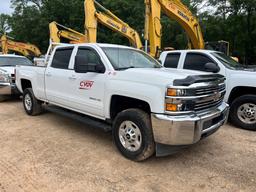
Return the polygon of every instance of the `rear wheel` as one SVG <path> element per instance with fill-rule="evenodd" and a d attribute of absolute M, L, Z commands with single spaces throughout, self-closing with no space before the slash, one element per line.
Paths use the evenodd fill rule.
<path fill-rule="evenodd" d="M 119 113 L 115 119 L 113 127 L 113 137 L 116 145 L 119 151 L 127 158 L 134 161 L 141 161 L 145 160 L 153 155 L 155 151 L 155 145 L 149 115 L 143 111 L 138 109 L 128 109 Z"/>
<path fill-rule="evenodd" d="M 0 102 L 2 102 L 6 100 L 8 98 L 5 96 L 0 96 Z"/>
<path fill-rule="evenodd" d="M 241 128 L 251 130 L 256 130 L 256 96 L 254 95 L 245 95 L 233 100 L 235 101 L 231 104 L 230 117 L 230 121 L 235 125 Z"/>
<path fill-rule="evenodd" d="M 28 115 L 35 116 L 40 114 L 41 112 L 42 114 L 42 105 L 40 101 L 35 98 L 37 97 L 35 97 L 32 89 L 31 88 L 27 88 L 27 90 L 26 88 L 23 94 L 23 105 L 25 110 Z"/>

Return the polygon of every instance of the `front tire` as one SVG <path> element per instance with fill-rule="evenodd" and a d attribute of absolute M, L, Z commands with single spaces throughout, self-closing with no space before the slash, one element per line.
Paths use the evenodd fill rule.
<path fill-rule="evenodd" d="M 230 112 L 230 121 L 236 126 L 244 129 L 251 130 L 256 130 L 256 96 L 254 95 L 242 95 L 244 96 L 239 97 L 232 102 Z"/>
<path fill-rule="evenodd" d="M 131 160 L 136 161 L 142 161 L 147 159 L 153 155 L 155 151 L 155 144 L 149 115 L 143 111 L 138 109 L 128 109 L 119 113 L 115 119 L 113 126 L 113 136 L 115 144 L 122 155 Z"/>
<path fill-rule="evenodd" d="M 23 97 L 23 105 L 25 110 L 28 115 L 34 116 L 38 115 L 42 113 L 42 105 L 40 101 L 35 98 L 37 97 L 35 97 L 32 89 L 30 88 L 28 88 L 24 90 Z"/>

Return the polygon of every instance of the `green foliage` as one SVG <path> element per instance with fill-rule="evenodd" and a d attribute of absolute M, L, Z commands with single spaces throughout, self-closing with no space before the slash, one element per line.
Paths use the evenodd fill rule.
<path fill-rule="evenodd" d="M 0 34 L 3 34 L 9 31 L 10 29 L 9 25 L 8 24 L 10 17 L 9 15 L 4 14 L 0 14 Z"/>
<path fill-rule="evenodd" d="M 233 55 L 237 56 L 245 63 L 256 64 L 256 0 L 182 0 L 199 19 L 204 36 L 205 41 L 212 41 L 225 40 L 230 42 Z M 11 30 L 10 35 L 16 39 L 25 42 L 30 42 L 39 46 L 41 50 L 45 51 L 48 45 L 49 37 L 48 23 L 54 21 L 84 33 L 84 13 L 83 0 L 12 0 L 12 6 L 15 10 L 12 16 L 0 15 L 0 33 Z M 103 5 L 138 31 L 143 38 L 144 22 L 144 1 L 132 0 L 97 0 Z M 187 46 L 187 37 L 184 31 L 176 21 L 171 20 L 164 15 L 161 20 L 163 27 L 163 36 L 162 41 L 163 47 L 173 47 L 177 49 L 185 49 Z M 129 45 L 128 40 L 118 34 L 111 31 L 100 24 L 98 31 L 98 42 L 115 43 Z"/>

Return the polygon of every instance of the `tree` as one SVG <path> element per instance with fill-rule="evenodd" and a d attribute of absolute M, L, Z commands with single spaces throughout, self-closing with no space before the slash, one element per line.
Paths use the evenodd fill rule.
<path fill-rule="evenodd" d="M 10 18 L 10 16 L 5 14 L 0 14 L 0 34 L 2 34 L 6 33 L 10 30 L 10 26 L 9 26 L 8 22 Z"/>
<path fill-rule="evenodd" d="M 199 20 L 203 33 L 205 41 L 212 41 L 225 40 L 230 42 L 232 53 L 242 59 L 243 62 L 249 64 L 256 64 L 256 0 L 182 0 Z M 49 35 L 48 25 L 51 21 L 55 21 L 83 33 L 84 31 L 84 9 L 83 4 L 84 0 L 12 0 L 12 5 L 15 11 L 12 16 L 0 15 L 0 32 L 9 31 L 16 40 L 33 43 L 39 46 L 41 50 L 45 51 L 48 47 Z M 144 24 L 144 17 L 145 13 L 143 1 L 133 0 L 97 0 L 103 5 L 139 32 L 143 38 Z M 162 43 L 163 47 L 173 47 L 177 49 L 183 49 L 187 47 L 187 39 L 186 34 L 180 25 L 176 22 L 163 15 L 161 21 L 163 29 Z M 98 42 L 113 43 L 129 45 L 129 41 L 125 38 L 101 25 L 99 25 L 98 32 Z"/>

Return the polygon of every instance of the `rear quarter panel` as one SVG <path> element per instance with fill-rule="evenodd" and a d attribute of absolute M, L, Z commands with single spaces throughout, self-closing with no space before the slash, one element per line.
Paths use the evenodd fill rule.
<path fill-rule="evenodd" d="M 18 88 L 21 92 L 25 91 L 22 89 L 22 85 L 21 81 L 24 80 L 29 80 L 31 83 L 34 94 L 37 98 L 41 100 L 45 100 L 46 96 L 45 95 L 45 80 L 44 82 L 45 76 L 44 78 L 46 68 L 45 67 L 27 66 L 17 66 L 16 69 L 16 83 Z"/>

